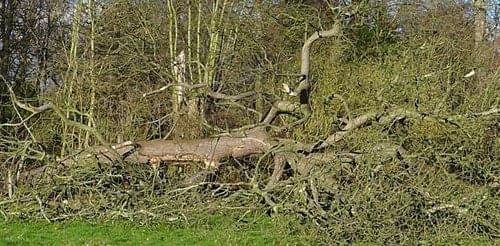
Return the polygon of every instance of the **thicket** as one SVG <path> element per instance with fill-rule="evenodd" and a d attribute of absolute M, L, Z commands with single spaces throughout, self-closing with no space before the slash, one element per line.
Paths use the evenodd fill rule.
<path fill-rule="evenodd" d="M 52 36 L 51 57 L 44 72 L 59 81 L 59 85 L 49 90 L 39 87 L 40 73 L 20 82 L 4 73 L 0 129 L 0 179 L 5 185 L 1 191 L 0 212 L 6 220 L 126 219 L 143 223 L 155 223 L 173 220 L 187 221 L 205 214 L 220 214 L 242 218 L 263 213 L 290 221 L 283 229 L 285 233 L 308 233 L 318 238 L 318 242 L 440 243 L 468 238 L 498 239 L 500 235 L 500 116 L 498 111 L 500 90 L 499 57 L 490 41 L 475 45 L 473 16 L 469 4 L 448 1 L 414 1 L 410 4 L 383 4 L 357 0 L 347 5 L 328 4 L 313 6 L 305 2 L 285 1 L 278 4 L 262 1 L 250 5 L 242 1 L 120 1 L 77 3 L 73 8 L 70 25 L 60 27 L 64 34 Z M 302 142 L 320 141 L 343 128 L 347 120 L 370 113 L 411 112 L 384 123 L 376 120 L 351 132 L 344 139 L 326 149 L 335 159 L 310 161 L 308 174 L 301 174 L 299 162 L 288 162 L 283 179 L 269 190 L 266 185 L 273 171 L 271 155 L 225 160 L 215 177 L 183 187 L 181 182 L 203 168 L 196 164 L 155 168 L 131 163 L 88 163 L 62 168 L 57 161 L 76 151 L 100 144 L 149 139 L 198 139 L 261 121 L 273 102 L 283 97 L 283 83 L 293 88 L 300 66 L 300 53 L 305 39 L 312 33 L 330 28 L 334 23 L 342 23 L 342 37 L 319 40 L 314 46 L 311 55 L 311 96 L 312 116 L 301 126 L 276 133 L 276 137 Z M 205 86 L 184 90 L 187 108 L 177 109 L 178 54 L 185 53 L 185 83 Z M 37 113 L 24 110 L 15 101 L 40 106 L 50 101 L 57 110 Z M 229 101 L 214 94 L 238 95 L 254 91 L 251 96 Z M 296 115 L 278 117 L 276 121 L 284 124 L 294 122 Z M 47 173 L 28 172 L 47 165 L 51 171 Z M 146 95 L 170 84 L 167 89 Z"/>

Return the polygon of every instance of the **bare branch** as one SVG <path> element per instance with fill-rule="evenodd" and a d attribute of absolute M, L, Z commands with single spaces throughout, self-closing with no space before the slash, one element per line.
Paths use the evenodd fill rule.
<path fill-rule="evenodd" d="M 498 108 L 494 108 L 487 111 L 463 115 L 458 115 L 446 117 L 434 116 L 426 115 L 416 111 L 402 108 L 399 108 L 387 113 L 377 113 L 373 112 L 364 114 L 355 118 L 349 120 L 345 126 L 339 131 L 332 134 L 325 139 L 311 146 L 303 146 L 304 150 L 311 152 L 326 148 L 344 139 L 347 134 L 356 129 L 375 121 L 381 124 L 391 124 L 396 121 L 402 120 L 407 118 L 418 119 L 429 119 L 444 123 L 450 123 L 456 125 L 455 120 L 461 118 L 475 116 L 482 116 L 497 115 L 500 111 Z"/>
<path fill-rule="evenodd" d="M 301 62 L 301 71 L 300 73 L 302 77 L 299 86 L 295 90 L 295 94 L 299 95 L 300 94 L 302 95 L 305 91 L 309 90 L 310 86 L 309 80 L 310 60 L 310 52 L 312 44 L 317 40 L 321 38 L 326 38 L 336 36 L 341 36 L 341 28 L 340 24 L 336 23 L 330 30 L 324 31 L 320 31 L 316 32 L 309 37 L 305 42 L 302 49 Z"/>
<path fill-rule="evenodd" d="M 150 92 L 145 93 L 141 96 L 145 97 L 162 92 L 170 88 L 171 87 L 182 87 L 185 89 L 189 89 L 189 90 L 207 87 L 207 85 L 205 84 L 195 84 L 193 85 L 185 83 L 177 83 L 173 84 L 169 84 L 158 89 Z M 227 95 L 222 93 L 210 91 L 211 90 L 207 91 L 207 95 L 208 95 L 216 99 L 231 100 L 240 100 L 247 97 L 254 95 L 256 93 L 252 91 L 239 94 L 240 95 Z"/>
<path fill-rule="evenodd" d="M 341 27 L 337 22 L 331 30 L 314 32 L 305 42 L 302 49 L 301 60 L 300 83 L 294 91 L 287 94 L 290 96 L 300 95 L 299 103 L 294 103 L 287 101 L 279 101 L 274 104 L 262 122 L 265 124 L 270 124 L 279 113 L 302 113 L 302 118 L 283 128 L 291 128 L 304 123 L 313 114 L 309 104 L 310 84 L 309 78 L 310 62 L 310 50 L 313 43 L 320 38 L 326 38 L 341 35 Z"/>
<path fill-rule="evenodd" d="M 145 93 L 141 96 L 146 97 L 155 94 L 159 93 L 168 89 L 171 87 L 176 86 L 181 86 L 188 89 L 195 89 L 205 87 L 207 86 L 204 84 L 195 84 L 193 85 L 185 83 L 172 83 L 174 84 L 169 84 L 158 89 L 150 92 Z"/>
<path fill-rule="evenodd" d="M 49 110 L 53 110 L 59 117 L 62 121 L 68 125 L 87 131 L 94 135 L 100 144 L 107 146 L 111 146 L 97 130 L 87 125 L 74 121 L 67 119 L 62 110 L 50 102 L 38 107 L 34 107 L 28 104 L 23 103 L 18 100 L 12 89 L 8 86 L 11 98 L 12 101 L 21 108 L 32 113 L 28 118 L 22 120 L 21 124 L 25 124 L 27 120 L 35 115 L 43 112 Z M 111 148 L 111 152 L 113 152 L 117 155 L 119 155 L 117 151 L 113 148 Z M 29 129 L 26 125 L 25 127 L 29 130 Z"/>
<path fill-rule="evenodd" d="M 255 92 L 252 91 L 248 92 L 242 93 L 238 95 L 227 95 L 222 93 L 216 92 L 207 92 L 208 95 L 216 99 L 229 100 L 235 101 L 238 100 L 255 95 Z"/>

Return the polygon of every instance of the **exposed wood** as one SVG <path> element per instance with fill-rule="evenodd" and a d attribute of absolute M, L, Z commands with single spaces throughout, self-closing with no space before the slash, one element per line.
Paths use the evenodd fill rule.
<path fill-rule="evenodd" d="M 245 132 L 240 136 L 225 136 L 201 139 L 189 140 L 156 140 L 132 142 L 112 146 L 116 153 L 110 147 L 104 146 L 97 146 L 79 155 L 61 161 L 66 165 L 70 165 L 80 161 L 96 159 L 95 160 L 108 163 L 122 158 L 127 161 L 143 164 L 151 164 L 158 165 L 160 162 L 168 164 L 187 162 L 203 162 L 207 168 L 217 168 L 221 160 L 229 157 L 238 158 L 254 154 L 262 154 L 271 149 L 272 143 L 263 128 L 257 128 Z"/>

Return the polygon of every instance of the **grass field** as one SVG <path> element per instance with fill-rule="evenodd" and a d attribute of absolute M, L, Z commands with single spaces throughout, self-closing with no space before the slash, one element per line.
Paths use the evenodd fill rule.
<path fill-rule="evenodd" d="M 167 224 L 148 226 L 142 226 L 136 223 L 124 222 L 107 222 L 94 224 L 86 222 L 48 223 L 43 222 L 31 223 L 23 223 L 17 222 L 0 224 L 0 245 L 298 245 L 309 245 L 312 239 L 305 236 L 283 236 L 279 222 L 271 220 L 260 220 L 256 222 L 241 222 L 218 218 L 211 218 L 210 220 L 197 224 L 171 225 Z"/>
<path fill-rule="evenodd" d="M 167 224 L 148 226 L 142 226 L 136 223 L 126 222 L 102 222 L 98 223 L 80 222 L 49 223 L 43 222 L 28 223 L 26 222 L 0 223 L 0 245 L 328 245 L 337 243 L 320 241 L 314 235 L 306 235 L 303 230 L 298 236 L 284 230 L 287 226 L 281 221 L 275 221 L 271 219 L 259 220 L 251 223 L 217 218 L 210 218 L 209 220 L 199 224 Z M 473 238 L 456 235 L 435 235 L 414 244 L 421 245 L 498 245 L 496 241 L 492 241 L 481 237 Z M 356 245 L 384 245 L 379 242 L 350 242 Z"/>

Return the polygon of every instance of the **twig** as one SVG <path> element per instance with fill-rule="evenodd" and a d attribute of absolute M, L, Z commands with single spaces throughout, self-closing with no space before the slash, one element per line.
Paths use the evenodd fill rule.
<path fill-rule="evenodd" d="M 171 87 L 176 86 L 180 86 L 184 87 L 188 89 L 194 89 L 206 87 L 206 84 L 196 84 L 192 85 L 187 83 L 172 83 L 174 84 L 169 84 L 158 89 L 150 92 L 143 93 L 143 95 L 141 96 L 146 97 L 155 94 L 159 93 L 168 89 Z"/>
<path fill-rule="evenodd" d="M 38 202 L 40 207 L 40 211 L 43 217 L 50 223 L 51 221 L 46 215 L 44 210 L 43 208 L 43 204 L 41 200 L 37 194 L 35 197 L 36 198 Z"/>

